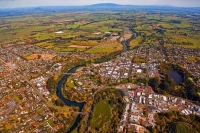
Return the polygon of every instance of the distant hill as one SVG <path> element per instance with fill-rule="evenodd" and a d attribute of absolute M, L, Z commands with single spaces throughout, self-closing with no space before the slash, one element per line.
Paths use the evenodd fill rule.
<path fill-rule="evenodd" d="M 100 8 L 105 7 L 109 7 L 113 8 L 114 6 L 114 8 L 125 7 L 174 7 L 176 6 L 168 5 L 124 5 L 112 3 L 96 3 L 98 4 L 88 5 L 88 7 L 102 7 Z"/>
<path fill-rule="evenodd" d="M 97 3 L 99 4 L 88 5 L 91 7 L 117 7 L 122 6 L 114 3 Z"/>
<path fill-rule="evenodd" d="M 32 7 L 14 8 L 0 9 L 0 17 L 5 16 L 11 16 L 20 15 L 33 14 L 46 13 L 57 12 L 76 11 L 124 11 L 139 10 L 143 10 L 147 11 L 148 10 L 150 11 L 155 10 L 159 10 L 164 11 L 162 10 L 169 11 L 182 11 L 180 12 L 187 11 L 187 12 L 190 11 L 200 12 L 200 7 L 193 7 L 189 8 L 178 7 L 167 5 L 159 6 L 161 5 L 123 5 L 112 3 L 99 3 L 97 4 L 81 6 L 50 6 Z"/>

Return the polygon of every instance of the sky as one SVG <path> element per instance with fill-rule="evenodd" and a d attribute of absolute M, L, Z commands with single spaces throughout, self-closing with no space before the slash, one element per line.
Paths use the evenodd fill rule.
<path fill-rule="evenodd" d="M 127 4 L 130 5 L 169 5 L 185 7 L 200 7 L 200 0 L 0 0 L 0 8 L 6 8 L 25 7 L 29 7 L 48 6 L 66 6 L 83 5 L 87 5 L 99 3 L 113 3 L 127 5 Z"/>

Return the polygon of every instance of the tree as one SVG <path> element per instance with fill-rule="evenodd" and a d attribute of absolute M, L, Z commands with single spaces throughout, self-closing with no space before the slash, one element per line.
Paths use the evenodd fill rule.
<path fill-rule="evenodd" d="M 149 85 L 150 86 L 154 89 L 156 90 L 159 86 L 160 84 L 160 80 L 157 78 L 151 78 L 148 83 Z"/>
<path fill-rule="evenodd" d="M 63 107 L 65 104 L 64 102 L 59 99 L 58 98 L 55 102 L 56 105 L 59 106 Z"/>
<path fill-rule="evenodd" d="M 54 77 L 50 77 L 47 82 L 46 84 L 48 85 L 46 85 L 47 89 L 51 92 L 54 92 L 56 87 L 57 83 L 54 79 Z"/>
<path fill-rule="evenodd" d="M 157 133 L 157 131 L 154 127 L 152 130 L 152 133 Z"/>

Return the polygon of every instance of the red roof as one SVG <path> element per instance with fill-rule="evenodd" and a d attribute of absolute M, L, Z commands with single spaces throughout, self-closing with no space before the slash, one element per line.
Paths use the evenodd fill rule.
<path fill-rule="evenodd" d="M 136 89 L 139 91 L 143 91 L 145 89 L 140 88 Z"/>
<path fill-rule="evenodd" d="M 150 89 L 153 94 L 154 92 L 151 86 L 149 86 Z"/>
<path fill-rule="evenodd" d="M 59 129 L 59 126 L 57 124 L 55 128 L 58 129 Z"/>
<path fill-rule="evenodd" d="M 36 127 L 37 126 L 36 121 L 34 124 L 33 122 L 33 127 Z"/>

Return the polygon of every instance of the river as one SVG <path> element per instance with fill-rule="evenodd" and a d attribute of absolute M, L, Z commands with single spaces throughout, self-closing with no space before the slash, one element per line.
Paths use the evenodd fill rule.
<path fill-rule="evenodd" d="M 172 70 L 168 70 L 168 72 L 167 72 L 171 78 L 175 81 L 176 84 L 180 84 L 183 80 L 182 76 L 178 73 L 177 72 Z"/>
<path fill-rule="evenodd" d="M 122 44 L 124 45 L 124 52 L 128 51 L 129 47 L 127 44 L 127 42 L 123 42 Z"/>
<path fill-rule="evenodd" d="M 68 100 L 69 99 L 66 99 L 63 97 L 61 89 L 62 89 L 62 86 L 65 80 L 67 80 L 67 79 L 70 75 L 72 73 L 76 71 L 79 67 L 77 66 L 75 67 L 74 67 L 68 71 L 66 75 L 60 80 L 57 86 L 57 89 L 56 93 L 59 98 L 68 106 L 72 106 L 79 107 L 79 112 L 82 112 L 83 108 L 85 104 L 84 102 L 80 103 Z M 75 129 L 78 125 L 81 119 L 81 115 L 79 114 L 76 119 L 73 125 L 68 132 L 69 133 Z"/>
<path fill-rule="evenodd" d="M 128 51 L 130 48 L 129 44 L 128 43 L 130 42 L 124 41 L 126 42 L 122 42 L 122 43 L 124 47 L 124 52 Z M 134 39 L 138 36 L 137 35 L 136 33 L 132 33 L 135 35 L 131 38 Z"/>
<path fill-rule="evenodd" d="M 68 106 L 72 106 L 79 107 L 79 112 L 82 112 L 83 108 L 84 108 L 85 102 L 80 103 L 72 101 L 69 100 L 64 98 L 62 94 L 62 91 L 61 91 L 63 83 L 65 82 L 70 75 L 72 73 L 76 71 L 79 67 L 80 66 L 76 66 L 72 68 L 71 68 L 67 73 L 59 82 L 56 89 L 57 89 L 56 93 L 59 98 Z M 73 125 L 68 132 L 69 133 L 75 129 L 78 125 L 81 119 L 81 115 L 79 114 L 76 119 Z M 124 47 L 124 52 L 128 51 L 129 47 L 128 42 L 124 42 L 122 43 Z M 135 32 L 134 34 L 134 39 L 137 36 Z"/>

